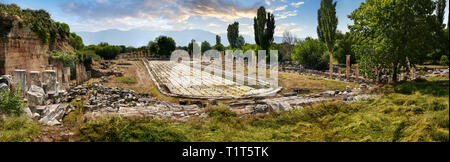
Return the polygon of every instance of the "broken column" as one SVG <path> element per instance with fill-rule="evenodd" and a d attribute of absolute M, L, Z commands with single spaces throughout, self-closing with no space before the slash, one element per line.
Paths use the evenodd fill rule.
<path fill-rule="evenodd" d="M 26 74 L 27 76 L 26 71 L 27 70 L 14 70 L 13 81 L 14 85 L 18 85 L 21 89 L 21 91 L 25 93 L 28 89 L 27 90 Z"/>
<path fill-rule="evenodd" d="M 64 75 L 63 81 L 64 85 L 64 86 L 67 90 L 69 88 L 70 80 L 71 73 L 70 69 L 71 71 L 70 67 L 65 67 L 63 71 Z"/>
<path fill-rule="evenodd" d="M 30 74 L 31 81 L 31 85 L 35 85 L 39 87 L 42 87 L 40 72 L 38 71 L 31 71 Z"/>
<path fill-rule="evenodd" d="M 350 55 L 346 55 L 346 78 L 349 79 L 350 79 L 350 72 L 351 68 L 350 70 L 351 64 L 350 59 Z"/>
<path fill-rule="evenodd" d="M 33 110 L 31 111 L 35 112 L 35 107 L 37 106 L 44 105 L 45 99 L 45 93 L 43 89 L 42 88 L 35 85 L 31 85 L 30 89 L 29 90 L 26 94 L 26 95 L 28 102 L 28 106 Z"/>
<path fill-rule="evenodd" d="M 43 73 L 43 75 L 42 82 L 44 90 L 47 94 L 49 94 L 53 95 L 57 93 L 57 80 L 56 71 L 54 70 L 45 70 Z"/>

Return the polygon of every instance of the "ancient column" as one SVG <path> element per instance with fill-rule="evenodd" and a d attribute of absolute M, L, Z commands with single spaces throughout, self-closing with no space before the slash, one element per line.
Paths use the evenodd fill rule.
<path fill-rule="evenodd" d="M 350 79 L 350 72 L 351 68 L 350 55 L 346 55 L 346 78 L 349 79 Z"/>
<path fill-rule="evenodd" d="M 82 84 L 82 80 L 81 71 L 80 64 L 76 64 L 76 70 L 75 68 L 76 72 L 76 82 L 78 85 Z"/>
<path fill-rule="evenodd" d="M 27 76 L 26 70 L 22 70 L 19 69 L 15 70 L 14 69 L 13 77 L 13 81 L 14 85 L 18 85 L 21 89 L 21 91 L 25 93 L 28 89 L 27 88 L 27 83 L 26 74 Z"/>
<path fill-rule="evenodd" d="M 380 80 L 379 73 L 378 66 L 375 67 L 376 79 L 376 84 L 379 84 Z"/>
<path fill-rule="evenodd" d="M 31 85 L 35 85 L 41 87 L 42 87 L 41 79 L 40 74 L 40 72 L 38 71 L 31 71 L 30 73 Z"/>
<path fill-rule="evenodd" d="M 69 87 L 70 85 L 70 79 L 71 73 L 70 69 L 71 71 L 70 67 L 65 67 L 63 73 L 64 71 L 64 79 L 63 77 L 64 81 L 63 79 L 64 83 L 64 87 L 67 89 L 71 87 Z"/>
<path fill-rule="evenodd" d="M 416 70 L 413 66 L 411 69 L 411 80 L 415 80 L 416 78 Z"/>
<path fill-rule="evenodd" d="M 44 89 L 47 94 L 56 94 L 57 92 L 57 80 L 56 71 L 54 70 L 47 70 L 43 72 L 43 79 L 42 77 L 43 87 Z"/>
<path fill-rule="evenodd" d="M 329 69 L 330 75 L 330 79 L 334 78 L 333 77 L 333 56 L 334 55 L 330 54 L 330 65 Z"/>

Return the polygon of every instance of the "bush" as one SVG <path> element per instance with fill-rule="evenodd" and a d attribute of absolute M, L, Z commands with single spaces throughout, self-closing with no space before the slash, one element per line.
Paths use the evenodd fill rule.
<path fill-rule="evenodd" d="M 35 136 L 39 133 L 39 128 L 37 124 L 35 122 L 31 121 L 24 117 L 7 117 L 3 119 L 0 119 L 0 142 L 27 142 L 29 141 Z"/>
<path fill-rule="evenodd" d="M 322 70 L 327 69 L 328 65 L 329 57 L 328 57 L 326 45 L 318 40 L 310 38 L 306 38 L 306 40 L 302 41 L 301 41 L 294 47 L 294 51 L 292 55 L 292 60 L 296 61 L 301 64 L 307 67 L 312 68 L 319 70 Z"/>
<path fill-rule="evenodd" d="M 211 117 L 235 117 L 238 115 L 227 107 L 228 106 L 222 105 L 218 105 L 220 106 L 212 107 L 207 107 L 205 111 Z"/>
<path fill-rule="evenodd" d="M 90 121 L 82 125 L 79 131 L 81 135 L 81 141 L 98 142 L 175 142 L 188 141 L 188 139 L 185 135 L 186 133 L 179 129 L 178 129 L 176 125 L 165 121 L 153 119 L 148 119 L 120 117 L 106 117 L 98 120 Z"/>
<path fill-rule="evenodd" d="M 19 90 L 17 90 L 14 92 L 10 91 L 6 91 L 0 90 L 0 114 L 4 114 L 18 116 L 22 115 L 24 113 L 24 109 L 25 104 L 21 97 L 20 96 Z"/>
<path fill-rule="evenodd" d="M 442 55 L 440 60 L 440 64 L 443 65 L 444 65 L 448 66 L 449 64 L 449 60 L 447 56 L 446 55 Z"/>

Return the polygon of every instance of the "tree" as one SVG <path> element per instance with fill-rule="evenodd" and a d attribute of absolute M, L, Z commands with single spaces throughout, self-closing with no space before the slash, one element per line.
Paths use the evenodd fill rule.
<path fill-rule="evenodd" d="M 225 47 L 221 44 L 221 37 L 218 35 L 216 35 L 216 43 L 214 47 L 213 48 L 219 51 L 224 51 Z"/>
<path fill-rule="evenodd" d="M 280 46 L 280 48 L 279 53 L 281 57 L 280 56 L 280 61 L 290 61 L 291 59 L 291 54 L 293 51 L 293 49 L 295 42 L 297 39 L 292 33 L 288 31 L 284 31 L 283 34 L 283 40 Z"/>
<path fill-rule="evenodd" d="M 362 72 L 371 77 L 379 75 L 372 70 L 377 68 L 381 71 L 386 71 L 393 75 L 393 82 L 397 81 L 398 75 L 402 68 L 407 69 L 414 66 L 422 61 L 426 54 L 429 53 L 432 47 L 429 42 L 433 42 L 433 34 L 436 27 L 436 20 L 433 14 L 434 10 L 434 4 L 432 0 L 374 0 L 368 0 L 357 8 L 349 17 L 355 24 L 349 27 L 352 33 L 355 37 L 357 43 L 353 46 L 356 53 L 360 58 L 359 63 Z"/>
<path fill-rule="evenodd" d="M 245 40 L 243 36 L 241 36 L 243 35 L 239 36 L 236 42 L 236 48 L 237 48 L 241 49 L 244 44 L 245 46 Z"/>
<path fill-rule="evenodd" d="M 155 56 L 159 55 L 158 52 L 159 52 L 159 48 L 158 43 L 154 41 L 150 41 L 148 44 L 149 49 L 151 54 Z"/>
<path fill-rule="evenodd" d="M 351 34 L 351 33 L 348 32 L 344 34 L 340 33 L 342 32 L 337 32 L 336 37 L 336 45 L 334 51 L 335 58 L 337 59 L 339 63 L 344 64 L 346 63 L 346 55 L 350 55 L 351 64 L 355 64 L 357 59 L 355 54 L 352 50 L 352 45 L 355 43 L 354 38 Z"/>
<path fill-rule="evenodd" d="M 254 27 L 255 41 L 257 45 L 261 47 L 261 49 L 265 50 L 268 52 L 267 50 L 269 49 L 271 44 L 272 44 L 274 39 L 273 38 L 275 27 L 275 22 L 274 15 L 269 12 L 266 16 L 266 9 L 262 6 L 257 10 L 257 15 L 254 19 Z"/>
<path fill-rule="evenodd" d="M 293 60 L 299 63 L 308 68 L 311 68 L 321 70 L 326 69 L 329 59 L 326 54 L 324 54 L 327 50 L 326 44 L 318 40 L 307 37 L 304 41 L 299 41 L 297 45 L 294 47 L 294 51 L 292 54 L 292 60 Z"/>
<path fill-rule="evenodd" d="M 334 51 L 333 50 L 335 43 L 336 37 L 336 33 L 338 21 L 336 14 L 336 7 L 337 3 L 332 0 L 321 0 L 321 6 L 319 10 L 318 11 L 318 25 L 317 30 L 318 36 L 320 41 L 325 42 L 330 53 Z"/>
<path fill-rule="evenodd" d="M 237 45 L 237 43 L 239 35 L 239 24 L 238 22 L 234 22 L 234 23 L 229 25 L 227 29 L 227 35 L 229 43 L 232 48 L 238 48 Z"/>
<path fill-rule="evenodd" d="M 214 45 L 219 45 L 220 44 L 221 46 L 221 37 L 218 35 L 216 35 L 216 44 Z"/>
<path fill-rule="evenodd" d="M 440 0 L 436 1 L 437 5 L 436 4 L 437 8 L 436 11 L 437 19 L 438 23 L 443 27 L 441 28 L 445 28 L 444 20 L 445 12 L 446 4 L 446 0 Z"/>
<path fill-rule="evenodd" d="M 212 49 L 211 44 L 210 46 L 209 42 L 205 41 L 201 43 L 201 49 L 202 53 L 203 53 L 207 51 Z"/>
<path fill-rule="evenodd" d="M 193 54 L 194 46 L 196 46 L 196 48 L 200 49 L 200 47 L 197 42 L 196 42 L 193 38 L 189 44 L 188 45 L 188 49 L 187 47 L 188 51 L 188 52 L 191 56 Z"/>
<path fill-rule="evenodd" d="M 82 39 L 82 38 L 75 33 L 71 33 L 70 36 L 71 34 L 70 40 L 70 44 L 73 48 L 77 50 L 81 50 L 84 46 Z"/>
<path fill-rule="evenodd" d="M 172 53 L 176 48 L 176 44 L 174 40 L 170 37 L 164 36 L 160 36 L 155 39 L 155 40 L 157 43 L 159 48 L 158 53 L 158 55 L 165 56 L 170 56 Z"/>

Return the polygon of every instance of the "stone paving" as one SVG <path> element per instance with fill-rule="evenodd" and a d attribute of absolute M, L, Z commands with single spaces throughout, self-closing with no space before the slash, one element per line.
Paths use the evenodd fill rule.
<path fill-rule="evenodd" d="M 239 83 L 217 75 L 212 74 L 207 71 L 214 71 L 214 69 L 204 70 L 206 69 L 201 70 L 196 68 L 190 68 L 189 65 L 168 61 L 151 61 L 143 60 L 148 68 L 148 70 L 161 93 L 170 96 L 203 99 L 208 99 L 212 98 L 219 99 L 228 99 L 247 98 L 261 96 L 266 96 L 271 94 L 275 94 L 282 89 L 280 88 L 272 88 L 264 84 L 261 87 L 257 88 Z M 247 76 L 246 80 L 255 79 Z M 258 81 L 258 83 L 266 83 L 262 81 Z M 244 78 L 239 76 L 238 76 L 235 78 Z"/>

